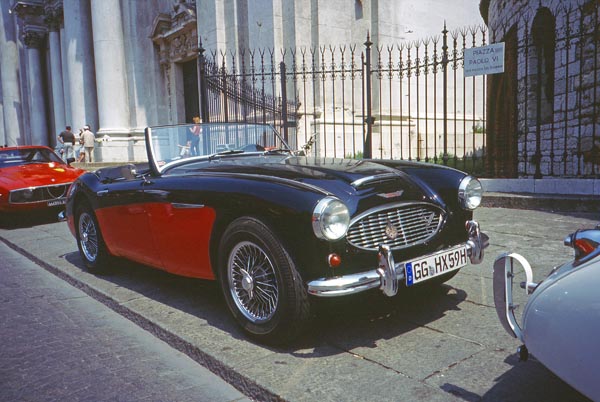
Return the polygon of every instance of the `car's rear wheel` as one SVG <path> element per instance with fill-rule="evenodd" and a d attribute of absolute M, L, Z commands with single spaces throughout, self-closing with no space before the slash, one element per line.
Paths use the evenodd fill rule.
<path fill-rule="evenodd" d="M 76 226 L 76 238 L 80 254 L 88 271 L 93 274 L 103 274 L 108 273 L 109 269 L 110 256 L 107 250 L 95 215 L 91 207 L 87 203 L 77 207 L 75 212 Z"/>
<path fill-rule="evenodd" d="M 306 289 L 293 261 L 281 243 L 270 229 L 261 222 L 252 218 L 239 218 L 230 225 L 222 237 L 219 248 L 219 277 L 228 306 L 237 321 L 250 336 L 262 342 L 272 344 L 282 344 L 290 341 L 298 335 L 306 325 L 310 315 L 310 305 Z"/>

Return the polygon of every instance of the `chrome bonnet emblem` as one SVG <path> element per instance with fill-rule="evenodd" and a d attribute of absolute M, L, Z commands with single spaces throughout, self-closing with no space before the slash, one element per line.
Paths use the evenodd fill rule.
<path fill-rule="evenodd" d="M 402 195 L 404 191 L 403 190 L 399 190 L 394 192 L 388 193 L 378 193 L 377 195 L 383 198 L 387 199 L 394 198 L 402 196 Z"/>
<path fill-rule="evenodd" d="M 385 234 L 390 240 L 394 240 L 398 235 L 398 231 L 396 227 L 394 226 L 392 222 L 388 220 L 385 229 Z"/>

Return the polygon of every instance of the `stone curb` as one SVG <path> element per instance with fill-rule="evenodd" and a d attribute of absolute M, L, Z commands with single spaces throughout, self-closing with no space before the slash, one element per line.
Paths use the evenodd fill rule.
<path fill-rule="evenodd" d="M 580 195 L 570 195 L 519 193 L 502 193 L 491 192 L 483 194 L 482 207 L 507 208 L 547 211 L 564 212 L 600 212 L 600 197 Z"/>

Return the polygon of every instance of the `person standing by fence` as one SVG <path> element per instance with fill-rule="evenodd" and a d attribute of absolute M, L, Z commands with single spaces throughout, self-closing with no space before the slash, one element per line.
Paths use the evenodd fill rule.
<path fill-rule="evenodd" d="M 93 162 L 93 152 L 94 148 L 95 136 L 91 131 L 89 125 L 85 125 L 82 132 L 81 137 L 83 144 L 85 154 L 84 161 L 91 163 Z"/>
<path fill-rule="evenodd" d="M 191 148 L 190 153 L 193 157 L 199 155 L 199 147 L 200 135 L 202 131 L 201 125 L 202 121 L 199 116 L 194 116 L 193 121 L 194 125 L 189 129 L 191 133 L 190 140 L 191 144 Z"/>

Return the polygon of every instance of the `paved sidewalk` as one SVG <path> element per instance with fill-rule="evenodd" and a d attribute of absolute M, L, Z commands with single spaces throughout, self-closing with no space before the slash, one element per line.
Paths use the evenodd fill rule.
<path fill-rule="evenodd" d="M 0 242 L 0 340 L 0 401 L 129 401 L 250 401 L 244 395 L 208 370 L 84 293 L 51 274 Z"/>

